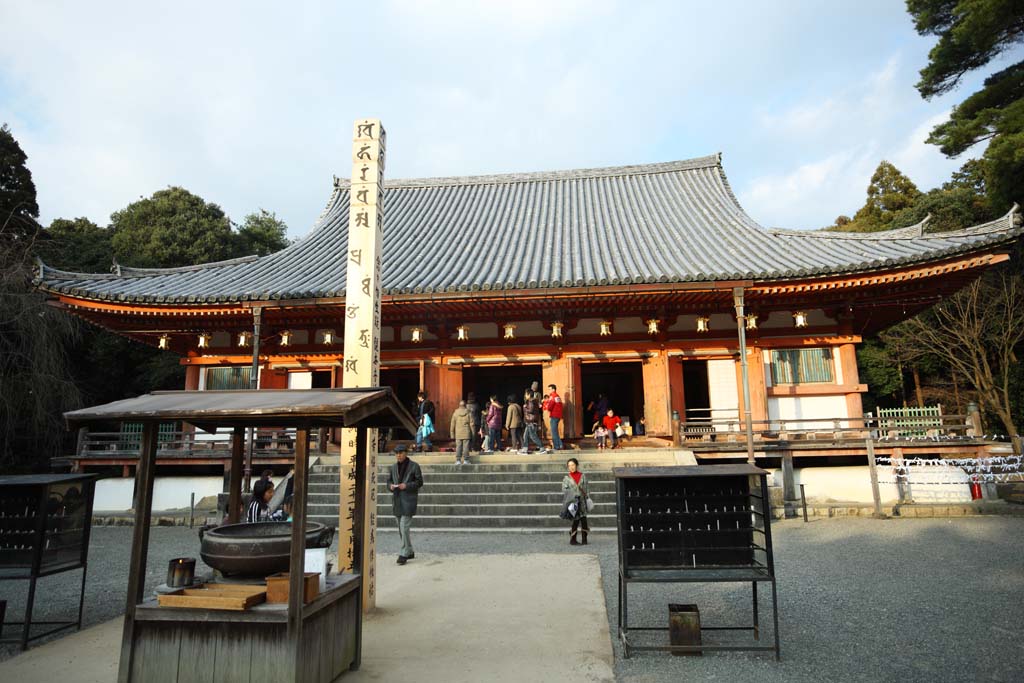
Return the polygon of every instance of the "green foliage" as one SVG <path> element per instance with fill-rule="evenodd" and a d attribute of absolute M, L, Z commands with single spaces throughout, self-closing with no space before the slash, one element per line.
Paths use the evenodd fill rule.
<path fill-rule="evenodd" d="M 985 183 L 982 166 L 977 160 L 971 160 L 955 173 L 950 181 L 918 197 L 913 205 L 897 212 L 893 217 L 892 226 L 897 228 L 916 224 L 931 215 L 926 231 L 930 233 L 943 232 L 961 229 L 986 222 L 998 217 L 1000 213 L 994 212 L 990 201 L 985 193 Z"/>
<path fill-rule="evenodd" d="M 112 244 L 114 256 L 120 264 L 136 267 L 151 268 L 184 266 L 233 258 L 235 241 L 228 218 L 218 205 L 207 202 L 179 186 L 155 192 L 149 199 L 142 199 L 111 215 Z"/>
<path fill-rule="evenodd" d="M 5 123 L 0 129 L 0 240 L 24 239 L 33 237 L 38 230 L 37 220 L 39 212 L 34 183 L 30 172 L 26 165 L 27 157 Z"/>
<path fill-rule="evenodd" d="M 1019 199 L 1024 175 L 1024 60 L 989 76 L 984 82 L 982 89 L 970 95 L 952 110 L 949 120 L 937 126 L 928 139 L 950 157 L 956 157 L 980 142 L 990 141 L 981 159 L 990 200 L 996 213 L 1005 212 L 1014 201 Z M 1024 3 L 1020 0 L 908 0 L 907 6 L 920 35 L 937 35 L 938 41 L 929 54 L 929 63 L 922 71 L 917 89 L 925 99 L 951 91 L 965 74 L 985 66 L 994 58 L 1019 44 L 1024 38 Z"/>
<path fill-rule="evenodd" d="M 46 305 L 44 295 L 32 285 L 33 270 L 30 240 L 0 240 L 0 473 L 24 469 L 48 469 L 49 458 L 60 455 L 66 432 L 61 412 L 78 407 L 78 389 L 69 379 L 66 351 L 76 342 L 76 325 L 73 318 Z"/>
<path fill-rule="evenodd" d="M 45 231 L 45 240 L 41 242 L 37 251 L 40 256 L 48 265 L 74 272 L 103 272 L 110 268 L 112 261 L 111 254 L 110 231 L 98 226 L 87 218 L 55 219 Z"/>
<path fill-rule="evenodd" d="M 855 232 L 872 232 L 885 230 L 900 226 L 893 224 L 898 213 L 912 207 L 922 193 L 910 179 L 889 162 L 882 160 L 872 176 L 867 191 L 867 197 L 865 205 L 857 211 L 852 220 L 844 216 L 838 217 L 832 229 Z"/>
<path fill-rule="evenodd" d="M 1024 5 L 1018 0 L 907 0 L 907 8 L 914 21 L 915 28 L 920 35 L 937 35 L 939 40 L 929 53 L 929 64 L 920 71 L 921 79 L 916 86 L 925 99 L 948 92 L 956 87 L 962 77 L 970 71 L 985 66 L 992 59 L 1024 38 Z"/>
<path fill-rule="evenodd" d="M 903 380 L 899 366 L 891 350 L 881 341 L 877 339 L 867 339 L 857 350 L 857 357 L 859 374 L 862 380 L 868 384 L 876 404 L 880 403 L 878 399 L 898 399 L 902 402 Z"/>
<path fill-rule="evenodd" d="M 287 225 L 274 214 L 263 209 L 248 214 L 244 220 L 236 235 L 236 254 L 240 256 L 253 254 L 263 256 L 276 252 L 288 246 L 289 242 L 286 236 L 287 232 Z"/>

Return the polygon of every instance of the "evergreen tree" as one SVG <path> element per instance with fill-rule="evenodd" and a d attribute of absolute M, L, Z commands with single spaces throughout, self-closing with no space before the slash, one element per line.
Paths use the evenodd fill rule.
<path fill-rule="evenodd" d="M 972 94 L 952 110 L 949 120 L 936 126 L 927 141 L 938 146 L 947 156 L 956 157 L 980 142 L 989 141 L 982 158 L 988 194 L 996 213 L 1005 212 L 1014 201 L 1019 200 L 1024 181 L 1024 60 L 1018 62 L 988 77 L 980 90 Z M 1018 46 L 1024 39 L 1024 3 L 1019 0 L 907 0 L 907 7 L 919 34 L 937 36 L 938 41 L 929 53 L 929 62 L 921 71 L 917 89 L 925 100 L 952 91 L 966 74 L 986 66 L 993 59 Z"/>
<path fill-rule="evenodd" d="M 0 128 L 0 239 L 7 240 L 33 238 L 38 230 L 37 220 L 39 212 L 36 196 L 36 189 L 30 172 L 26 164 L 27 157 L 5 123 Z"/>

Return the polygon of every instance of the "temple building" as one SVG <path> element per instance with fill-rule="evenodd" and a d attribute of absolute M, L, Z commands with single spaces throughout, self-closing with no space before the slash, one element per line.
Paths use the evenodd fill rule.
<path fill-rule="evenodd" d="M 589 432 L 593 418 L 586 406 L 600 394 L 636 429 L 642 417 L 648 436 L 670 436 L 675 413 L 686 422 L 741 417 L 745 409 L 734 295 L 743 297 L 752 420 L 808 418 L 848 421 L 862 416 L 861 396 L 867 389 L 858 376 L 854 347 L 865 337 L 929 307 L 1003 260 L 1022 232 L 1017 207 L 998 220 L 955 232 L 928 234 L 926 223 L 882 233 L 812 232 L 761 227 L 744 212 L 729 186 L 719 154 L 685 161 L 569 171 L 385 181 L 381 380 L 411 405 L 419 388 L 427 389 L 439 412 L 437 438 L 447 438 L 448 415 L 471 390 L 477 397 L 521 395 L 533 381 L 556 385 L 566 404 L 564 435 L 571 440 Z M 179 268 L 141 269 L 119 266 L 107 274 L 68 273 L 40 264 L 38 283 L 58 307 L 113 332 L 182 356 L 188 389 L 248 388 L 256 338 L 260 388 L 341 387 L 347 262 L 361 255 L 347 252 L 349 181 L 336 179 L 328 203 L 309 235 L 276 254 Z"/>

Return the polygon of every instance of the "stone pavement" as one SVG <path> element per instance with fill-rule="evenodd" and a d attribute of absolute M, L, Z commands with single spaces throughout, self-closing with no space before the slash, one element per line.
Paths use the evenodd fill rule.
<path fill-rule="evenodd" d="M 614 680 L 612 647 L 604 602 L 600 564 L 594 555 L 527 554 L 469 555 L 416 558 L 403 567 L 395 565 L 393 556 L 378 556 L 378 610 L 365 620 L 361 670 L 343 676 L 342 681 L 390 681 L 408 677 L 420 683 L 440 682 L 515 681 L 601 682 Z M 0 680 L 24 683 L 63 681 L 106 683 L 116 678 L 122 620 L 118 618 L 33 648 L 0 664 Z"/>

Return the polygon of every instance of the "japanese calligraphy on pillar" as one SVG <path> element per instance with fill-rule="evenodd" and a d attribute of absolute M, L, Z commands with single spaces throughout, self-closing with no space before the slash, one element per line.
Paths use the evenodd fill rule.
<path fill-rule="evenodd" d="M 363 119 L 355 122 L 353 133 L 352 173 L 347 246 L 344 253 L 347 271 L 342 385 L 346 388 L 379 387 L 381 299 L 380 273 L 384 212 L 382 180 L 384 171 L 386 134 L 378 119 Z M 377 447 L 376 430 L 368 430 L 365 468 L 366 480 L 363 492 L 362 544 L 359 550 L 363 581 L 363 606 L 366 611 L 375 606 L 375 530 L 377 515 L 376 451 Z M 341 504 L 339 524 L 339 565 L 350 572 L 357 565 L 353 540 L 357 491 L 356 470 L 357 464 L 356 429 L 344 429 L 342 438 L 341 461 Z"/>

